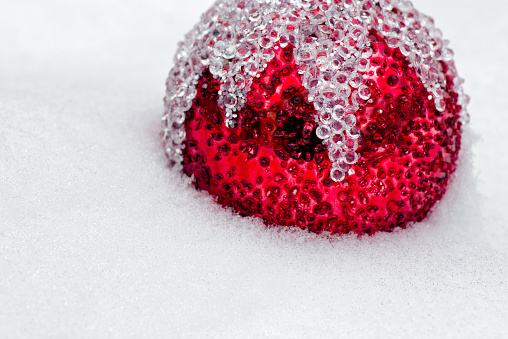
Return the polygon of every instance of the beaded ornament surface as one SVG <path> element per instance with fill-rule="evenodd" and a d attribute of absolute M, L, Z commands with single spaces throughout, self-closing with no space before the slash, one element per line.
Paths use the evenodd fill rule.
<path fill-rule="evenodd" d="M 371 30 L 383 36 L 388 46 L 399 50 L 408 60 L 432 98 L 438 111 L 445 110 L 444 92 L 446 88 L 446 77 L 453 76 L 454 90 L 459 95 L 457 103 L 462 107 L 462 120 L 468 120 L 466 108 L 469 98 L 465 95 L 461 86 L 463 80 L 459 78 L 452 61 L 453 53 L 448 47 L 448 40 L 443 40 L 441 31 L 434 27 L 433 19 L 417 11 L 410 1 L 386 0 L 331 0 L 327 1 L 281 0 L 256 1 L 218 0 L 202 17 L 199 23 L 188 33 L 180 44 L 174 60 L 174 66 L 168 77 L 163 120 L 163 138 L 167 155 L 175 165 L 180 166 L 186 137 L 184 124 L 186 111 L 190 108 L 197 93 L 196 85 L 203 70 L 208 68 L 214 78 L 220 82 L 218 105 L 223 110 L 226 125 L 231 128 L 236 127 L 239 113 L 245 104 L 253 81 L 275 56 L 275 51 L 291 44 L 294 48 L 294 57 L 303 84 L 308 91 L 308 101 L 312 102 L 317 112 L 315 119 L 317 124 L 316 135 L 328 149 L 329 158 L 333 163 L 329 175 L 332 180 L 338 182 L 354 172 L 350 167 L 360 159 L 357 151 L 360 132 L 356 125 L 355 113 L 361 104 L 370 98 L 371 90 L 366 84 L 369 59 L 373 52 L 369 45 L 367 36 Z M 449 66 L 444 72 L 440 60 L 448 61 Z"/>

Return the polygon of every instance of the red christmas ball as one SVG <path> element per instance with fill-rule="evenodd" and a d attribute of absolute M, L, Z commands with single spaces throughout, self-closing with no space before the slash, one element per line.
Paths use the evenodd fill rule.
<path fill-rule="evenodd" d="M 258 216 L 268 224 L 302 227 L 314 232 L 371 234 L 377 231 L 388 231 L 425 218 L 434 204 L 442 197 L 455 167 L 460 147 L 462 122 L 468 117 L 465 108 L 468 98 L 463 93 L 452 59 L 453 54 L 430 18 L 416 11 L 409 1 L 359 1 L 355 0 L 250 2 L 227 0 L 216 2 L 181 44 L 167 82 L 166 109 L 163 119 L 164 143 L 169 160 L 194 179 L 195 187 L 209 191 L 220 204 L 231 207 L 242 216 Z"/>

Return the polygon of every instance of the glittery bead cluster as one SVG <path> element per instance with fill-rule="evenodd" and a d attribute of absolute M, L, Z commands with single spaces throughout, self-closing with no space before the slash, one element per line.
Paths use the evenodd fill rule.
<path fill-rule="evenodd" d="M 180 44 L 167 81 L 163 127 L 165 147 L 168 157 L 178 166 L 182 161 L 182 151 L 185 146 L 186 133 L 184 128 L 185 112 L 190 109 L 197 92 L 196 85 L 203 70 L 207 69 L 220 84 L 217 103 L 223 113 L 226 126 L 233 128 L 237 127 L 238 115 L 245 104 L 254 79 L 264 70 L 275 55 L 275 51 L 290 45 L 294 47 L 294 57 L 303 85 L 308 91 L 308 99 L 316 110 L 317 136 L 327 148 L 332 165 L 329 174 L 333 181 L 338 182 L 354 172 L 351 166 L 359 160 L 358 148 L 361 137 L 355 114 L 361 105 L 371 99 L 371 89 L 366 85 L 372 52 L 367 36 L 371 31 L 383 36 L 389 48 L 397 48 L 408 60 L 433 100 L 437 111 L 445 111 L 445 100 L 446 78 L 453 77 L 463 119 L 467 119 L 466 107 L 468 100 L 461 87 L 462 79 L 458 78 L 452 59 L 453 53 L 448 47 L 448 40 L 442 40 L 441 31 L 435 28 L 432 19 L 414 9 L 410 1 L 390 0 L 331 0 L 325 1 L 285 0 L 254 1 L 220 0 L 213 5 Z M 449 66 L 445 72 L 440 61 L 446 61 Z"/>

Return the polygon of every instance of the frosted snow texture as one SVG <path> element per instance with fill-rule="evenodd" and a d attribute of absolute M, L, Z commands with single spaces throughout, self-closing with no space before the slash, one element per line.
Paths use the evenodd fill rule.
<path fill-rule="evenodd" d="M 467 130 L 459 175 L 431 218 L 406 230 L 360 238 L 340 237 L 329 240 L 302 232 L 267 231 L 259 221 L 241 218 L 215 205 L 207 195 L 189 188 L 178 174 L 167 169 L 158 134 L 165 80 L 178 42 L 212 1 L 58 1 L 10 1 L 3 1 L 0 17 L 0 338 L 39 337 L 328 337 L 361 338 L 384 337 L 500 337 L 508 335 L 508 230 L 506 221 L 508 153 L 504 128 L 508 120 L 505 102 L 508 72 L 505 66 L 507 49 L 501 42 L 508 32 L 506 20 L 492 20 L 492 7 L 499 13 L 508 11 L 508 3 L 491 0 L 478 7 L 476 1 L 415 0 L 415 8 L 432 15 L 451 42 L 458 70 L 466 80 L 465 89 L 471 96 L 471 127 L 479 137 Z M 474 140 L 474 159 L 466 146 Z"/>

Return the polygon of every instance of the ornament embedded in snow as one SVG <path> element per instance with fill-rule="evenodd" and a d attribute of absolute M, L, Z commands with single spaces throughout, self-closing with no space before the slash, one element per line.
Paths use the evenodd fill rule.
<path fill-rule="evenodd" d="M 168 79 L 163 120 L 163 138 L 168 158 L 189 176 L 193 175 L 196 187 L 208 190 L 221 204 L 233 207 L 240 214 L 262 217 L 265 223 L 304 227 L 316 232 L 346 233 L 352 231 L 360 234 L 392 229 L 423 218 L 444 193 L 450 176 L 454 171 L 460 145 L 461 125 L 467 118 L 466 106 L 468 99 L 463 93 L 452 59 L 452 52 L 431 19 L 415 10 L 410 1 L 368 0 L 304 1 L 250 1 L 224 0 L 216 2 L 180 45 Z"/>

